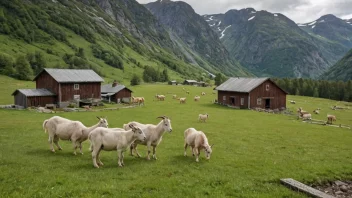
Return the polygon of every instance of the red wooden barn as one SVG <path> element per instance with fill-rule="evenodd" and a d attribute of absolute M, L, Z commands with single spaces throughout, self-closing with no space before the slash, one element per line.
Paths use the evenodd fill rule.
<path fill-rule="evenodd" d="M 132 91 L 128 88 L 123 85 L 119 85 L 115 80 L 112 84 L 108 84 L 104 85 L 101 86 L 101 95 L 104 99 L 109 101 L 110 102 L 120 103 L 122 102 L 129 103 L 131 98 Z"/>
<path fill-rule="evenodd" d="M 215 88 L 218 92 L 218 103 L 231 106 L 242 108 L 253 108 L 257 107 L 269 109 L 275 109 L 286 108 L 286 98 L 287 92 L 285 91 L 269 78 L 231 78 L 219 86 Z"/>
<path fill-rule="evenodd" d="M 78 101 L 86 99 L 100 99 L 101 89 L 101 84 L 104 80 L 97 74 L 93 70 L 85 69 L 52 69 L 46 68 L 41 71 L 34 79 L 36 82 L 36 89 L 31 90 L 34 92 L 39 89 L 41 90 L 45 89 L 49 92 L 54 94 L 50 96 L 51 99 L 45 98 L 46 103 L 42 101 L 45 99 L 40 99 L 41 102 L 35 102 L 40 100 L 38 99 L 44 97 L 50 97 L 47 95 L 37 95 L 35 99 L 34 97 L 20 100 L 18 98 L 26 96 L 24 95 L 20 96 L 21 91 L 17 90 L 13 93 L 15 100 L 15 105 L 26 107 L 31 106 L 45 106 L 45 103 L 57 104 L 59 107 L 63 107 L 67 106 L 70 102 L 74 100 Z M 19 101 L 27 101 L 26 103 Z"/>

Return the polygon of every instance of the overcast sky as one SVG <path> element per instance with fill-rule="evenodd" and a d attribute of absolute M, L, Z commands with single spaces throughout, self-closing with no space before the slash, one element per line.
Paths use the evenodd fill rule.
<path fill-rule="evenodd" d="M 251 7 L 257 10 L 266 10 L 270 12 L 276 13 L 281 13 L 298 23 L 310 22 L 316 20 L 321 16 L 327 14 L 333 14 L 338 17 L 346 19 L 352 18 L 352 0 L 182 0 L 192 6 L 197 13 L 202 15 L 205 14 L 211 14 L 224 13 L 228 10 L 233 9 L 240 9 L 244 8 Z M 136 0 L 140 3 L 146 3 L 156 1 L 154 0 Z"/>

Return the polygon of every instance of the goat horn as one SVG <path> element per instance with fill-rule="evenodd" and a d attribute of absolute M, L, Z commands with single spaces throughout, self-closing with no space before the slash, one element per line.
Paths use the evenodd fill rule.
<path fill-rule="evenodd" d="M 134 128 L 134 125 L 130 124 L 129 126 L 130 128 Z"/>
<path fill-rule="evenodd" d="M 160 118 L 165 119 L 165 117 L 164 116 L 160 116 L 156 118 Z"/>
<path fill-rule="evenodd" d="M 213 143 L 210 147 L 212 148 L 214 144 Z"/>
<path fill-rule="evenodd" d="M 97 116 L 96 116 L 100 121 L 101 118 Z"/>

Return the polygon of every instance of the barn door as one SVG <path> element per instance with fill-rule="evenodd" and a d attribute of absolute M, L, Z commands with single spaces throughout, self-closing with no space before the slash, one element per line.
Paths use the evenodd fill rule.
<path fill-rule="evenodd" d="M 265 99 L 265 107 L 266 109 L 270 109 L 270 101 L 271 103 L 270 99 Z"/>

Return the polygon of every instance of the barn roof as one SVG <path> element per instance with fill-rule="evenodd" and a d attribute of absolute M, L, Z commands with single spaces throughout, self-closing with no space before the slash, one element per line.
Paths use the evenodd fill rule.
<path fill-rule="evenodd" d="M 57 95 L 48 90 L 43 88 L 44 89 L 18 89 L 13 92 L 12 95 L 16 95 L 19 91 L 20 92 L 26 96 L 28 97 L 39 96 L 55 96 Z"/>
<path fill-rule="evenodd" d="M 113 88 L 112 84 L 105 84 L 107 85 L 102 85 L 101 88 L 101 93 L 116 93 L 124 89 L 125 88 L 132 92 L 133 91 L 123 85 L 117 85 L 114 87 Z"/>
<path fill-rule="evenodd" d="M 225 91 L 241 92 L 248 93 L 260 85 L 264 82 L 269 79 L 270 81 L 270 78 L 229 78 L 228 80 L 219 86 L 215 88 L 216 90 Z"/>
<path fill-rule="evenodd" d="M 186 82 L 191 83 L 197 83 L 197 81 L 195 80 L 185 80 Z"/>
<path fill-rule="evenodd" d="M 88 69 L 59 69 L 45 68 L 33 79 L 35 80 L 45 71 L 57 81 L 57 82 L 62 83 L 66 83 L 85 82 L 103 82 L 104 80 L 96 73 L 92 70 Z"/>

